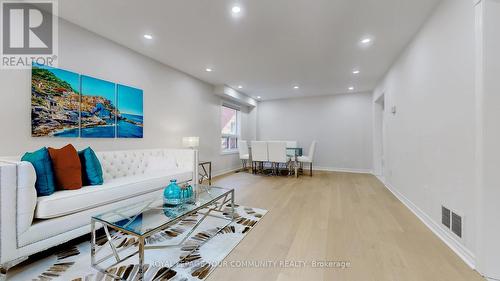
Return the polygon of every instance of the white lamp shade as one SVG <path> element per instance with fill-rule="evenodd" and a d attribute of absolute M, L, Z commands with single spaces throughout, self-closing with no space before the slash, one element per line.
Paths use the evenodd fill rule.
<path fill-rule="evenodd" d="M 183 147 L 185 147 L 194 148 L 199 146 L 199 137 L 183 137 L 182 139 L 182 143 Z"/>

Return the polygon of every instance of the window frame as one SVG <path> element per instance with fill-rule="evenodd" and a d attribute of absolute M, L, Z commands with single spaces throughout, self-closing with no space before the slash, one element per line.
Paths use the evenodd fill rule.
<path fill-rule="evenodd" d="M 234 104 L 229 103 L 225 101 L 222 101 L 220 107 L 220 116 L 219 120 L 220 124 L 219 128 L 220 132 L 220 150 L 221 154 L 235 154 L 239 153 L 238 142 L 241 136 L 241 107 Z M 222 120 L 222 114 L 224 107 L 229 109 L 236 110 L 236 134 L 222 134 L 223 127 Z M 234 149 L 228 148 L 222 148 L 222 139 L 227 137 L 229 143 L 231 139 L 235 139 L 236 143 Z"/>

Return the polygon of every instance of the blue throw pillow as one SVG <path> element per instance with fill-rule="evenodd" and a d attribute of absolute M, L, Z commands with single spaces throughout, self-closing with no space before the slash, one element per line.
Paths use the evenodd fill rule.
<path fill-rule="evenodd" d="M 89 147 L 78 152 L 82 168 L 82 179 L 84 185 L 103 185 L 103 176 L 102 167 L 94 151 Z"/>
<path fill-rule="evenodd" d="M 45 147 L 34 152 L 27 152 L 22 156 L 21 161 L 26 161 L 31 163 L 34 167 L 36 174 L 36 178 L 35 187 L 37 192 L 37 196 L 45 196 L 50 195 L 56 191 L 56 189 L 53 170 L 50 156 L 46 147 Z"/>

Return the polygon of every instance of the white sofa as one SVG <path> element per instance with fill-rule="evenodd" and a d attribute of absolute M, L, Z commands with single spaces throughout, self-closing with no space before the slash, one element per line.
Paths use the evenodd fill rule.
<path fill-rule="evenodd" d="M 19 161 L 20 157 L 0 158 L 0 270 L 5 273 L 5 270 L 32 255 L 90 232 L 90 217 L 95 214 L 120 207 L 151 198 L 162 196 L 163 189 L 173 178 L 181 182 L 197 180 L 197 163 L 195 151 L 183 149 L 155 149 L 153 150 L 141 150 L 96 152 L 103 170 L 104 184 L 99 186 L 87 186 L 77 190 L 57 191 L 49 196 L 37 197 L 34 185 L 36 178 L 35 171 L 31 163 Z"/>

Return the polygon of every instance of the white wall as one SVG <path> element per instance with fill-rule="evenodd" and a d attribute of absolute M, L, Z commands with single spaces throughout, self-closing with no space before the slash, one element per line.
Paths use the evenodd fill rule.
<path fill-rule="evenodd" d="M 478 231 L 477 238 L 478 244 L 477 259 L 479 272 L 495 280 L 500 280 L 500 207 L 499 201 L 500 197 L 500 178 L 499 174 L 500 168 L 500 129 L 499 125 L 500 115 L 500 51 L 500 0 L 481 0 L 476 7 L 476 28 L 477 33 L 476 48 L 477 61 L 476 70 L 477 140 L 477 185 L 478 199 L 477 203 Z"/>
<path fill-rule="evenodd" d="M 213 160 L 215 172 L 236 168 L 240 165 L 237 155 L 220 155 L 220 110 L 221 98 L 213 94 L 213 86 L 155 61 L 72 24 L 61 20 L 59 26 L 59 67 L 65 69 L 111 81 L 144 89 L 144 139 L 90 139 L 32 138 L 30 134 L 30 70 L 0 70 L 0 128 L 1 132 L 0 143 L 0 155 L 15 155 L 44 146 L 62 146 L 69 142 L 80 148 L 91 146 L 97 150 L 111 150 L 168 147 L 180 147 L 182 136 L 200 136 L 200 160 Z M 248 115 L 248 110 L 244 108 L 242 121 L 243 134 L 249 138 L 255 138 L 253 127 L 246 123 L 256 118 Z M 255 115 L 255 111 L 249 115 Z"/>
<path fill-rule="evenodd" d="M 474 76 L 474 12 L 472 0 L 444 0 L 438 7 L 406 50 L 392 67 L 374 93 L 374 100 L 385 92 L 385 107 L 397 106 L 397 113 L 393 115 L 386 110 L 384 120 L 386 130 L 385 157 L 385 179 L 388 185 L 441 236 L 456 250 L 473 265 L 476 249 L 475 237 L 476 233 L 475 178 L 475 117 Z M 441 225 L 441 205 L 444 205 L 464 216 L 463 239 L 459 239 Z"/>
<path fill-rule="evenodd" d="M 318 141 L 314 164 L 317 168 L 335 170 L 372 171 L 372 120 L 371 93 L 360 94 L 351 94 L 265 101 L 259 103 L 257 125 L 257 135 L 260 140 L 297 140 L 300 146 L 305 148 L 304 154 L 308 153 L 310 143 L 314 140 Z"/>

